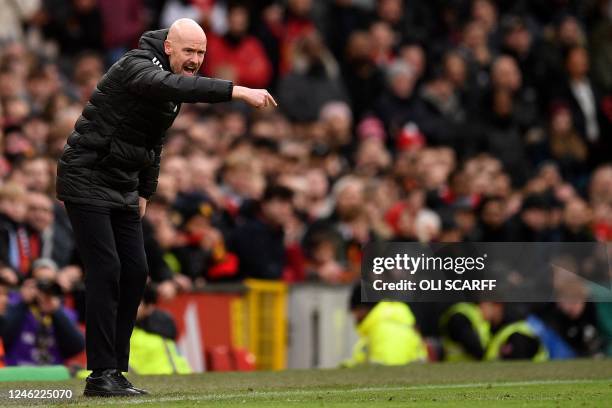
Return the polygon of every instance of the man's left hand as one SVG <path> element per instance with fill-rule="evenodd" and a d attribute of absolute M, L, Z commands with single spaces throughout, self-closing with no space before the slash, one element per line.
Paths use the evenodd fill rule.
<path fill-rule="evenodd" d="M 141 218 L 144 217 L 146 209 L 147 201 L 145 198 L 141 197 L 139 197 L 139 213 Z"/>

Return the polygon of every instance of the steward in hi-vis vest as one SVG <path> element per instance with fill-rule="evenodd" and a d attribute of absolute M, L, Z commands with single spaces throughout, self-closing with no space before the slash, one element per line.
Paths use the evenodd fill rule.
<path fill-rule="evenodd" d="M 529 359 L 536 362 L 548 360 L 548 352 L 541 340 L 525 320 L 521 320 L 502 327 L 493 337 L 490 342 L 485 357 L 486 360 L 514 359 Z"/>
<path fill-rule="evenodd" d="M 491 331 L 490 324 L 484 317 L 479 305 L 473 303 L 462 302 L 453 305 L 440 317 L 440 333 L 442 336 L 442 344 L 444 352 L 444 360 L 449 361 L 467 361 L 482 360 L 484 356 L 491 337 Z"/>

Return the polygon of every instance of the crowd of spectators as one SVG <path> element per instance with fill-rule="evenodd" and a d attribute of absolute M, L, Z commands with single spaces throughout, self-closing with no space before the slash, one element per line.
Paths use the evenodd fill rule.
<path fill-rule="evenodd" d="M 55 164 L 79 114 L 106 68 L 127 50 L 136 47 L 143 31 L 167 26 L 178 17 L 191 17 L 202 24 L 209 38 L 202 74 L 233 80 L 236 84 L 270 89 L 280 103 L 277 110 L 253 111 L 241 104 L 185 105 L 166 138 L 157 193 L 149 203 L 143 223 L 151 280 L 162 300 L 214 282 L 256 278 L 350 284 L 358 279 L 363 245 L 375 241 L 461 242 L 466 241 L 612 241 L 612 0 L 509 1 L 475 0 L 329 0 L 244 1 L 200 0 L 0 0 L 0 276 L 3 286 L 21 289 L 0 305 L 3 322 L 24 311 L 21 303 L 36 304 L 41 327 L 67 332 L 54 348 L 56 355 L 70 355 L 83 343 L 67 322 L 83 319 L 82 271 L 65 211 L 54 195 Z M 552 306 L 549 312 L 581 324 L 580 331 L 601 328 L 587 292 L 576 310 Z M 41 260 L 50 272 L 38 279 L 34 267 Z M 5 348 L 14 342 L 15 332 L 4 337 Z M 63 307 L 56 299 L 69 294 Z M 69 306 L 76 316 L 64 311 Z"/>

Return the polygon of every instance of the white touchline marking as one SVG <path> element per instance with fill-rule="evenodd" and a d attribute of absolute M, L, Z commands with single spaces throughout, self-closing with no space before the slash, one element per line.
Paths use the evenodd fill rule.
<path fill-rule="evenodd" d="M 156 398 L 152 397 L 133 399 L 121 399 L 121 404 L 141 404 L 165 402 L 194 401 L 216 401 L 255 397 L 261 398 L 266 397 L 278 397 L 300 395 L 319 395 L 324 396 L 330 394 L 374 392 L 414 390 L 441 389 L 452 389 L 468 387 L 476 388 L 485 387 L 499 387 L 528 386 L 554 384 L 600 383 L 606 383 L 612 381 L 612 378 L 606 379 L 566 380 L 547 380 L 504 382 L 488 382 L 453 384 L 438 384 L 411 386 L 373 387 L 346 389 L 325 389 L 274 391 L 245 391 L 241 393 L 227 394 L 210 394 L 198 396 L 184 396 L 162 397 Z M 106 405 L 110 401 L 91 401 L 87 400 L 88 405 Z"/>

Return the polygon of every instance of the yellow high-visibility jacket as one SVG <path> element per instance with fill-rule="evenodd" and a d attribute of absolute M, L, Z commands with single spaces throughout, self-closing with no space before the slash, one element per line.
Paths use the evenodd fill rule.
<path fill-rule="evenodd" d="M 139 375 L 176 374 L 190 374 L 192 371 L 186 359 L 177 352 L 175 342 L 153 333 L 148 332 L 138 327 L 135 327 L 130 340 L 130 355 L 129 364 L 130 370 Z"/>
<path fill-rule="evenodd" d="M 442 344 L 444 351 L 444 359 L 447 361 L 459 362 L 457 361 L 472 361 L 476 358 L 465 351 L 464 347 L 459 343 L 452 340 L 446 331 L 449 320 L 456 314 L 460 314 L 466 317 L 479 337 L 482 349 L 486 352 L 491 336 L 490 324 L 484 318 L 478 305 L 473 303 L 461 302 L 453 305 L 440 317 L 440 330 L 443 335 L 442 340 Z"/>
<path fill-rule="evenodd" d="M 532 361 L 539 362 L 548 360 L 549 356 L 547 349 L 526 321 L 522 320 L 507 325 L 498 331 L 491 340 L 485 355 L 485 360 L 496 360 L 500 359 L 500 353 L 501 349 L 511 336 L 516 333 L 532 338 L 537 339 L 540 345 L 537 353 L 533 356 Z"/>
<path fill-rule="evenodd" d="M 427 357 L 427 352 L 425 344 L 420 334 L 415 327 L 415 318 L 409 307 L 405 304 L 400 302 L 383 301 L 376 305 L 359 325 L 357 329 L 360 338 L 354 347 L 352 358 L 343 364 L 349 367 L 361 364 L 402 365 L 417 361 L 425 361 Z"/>

